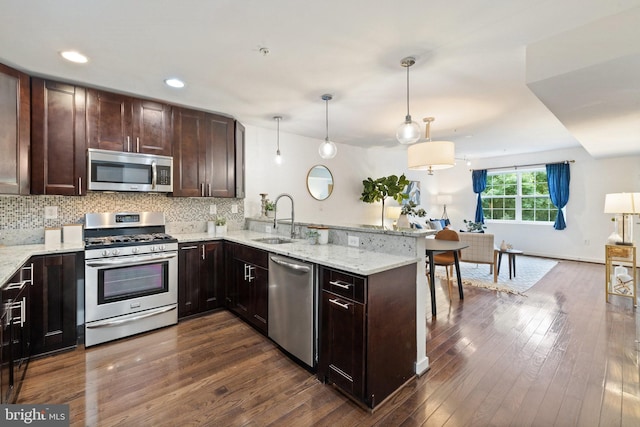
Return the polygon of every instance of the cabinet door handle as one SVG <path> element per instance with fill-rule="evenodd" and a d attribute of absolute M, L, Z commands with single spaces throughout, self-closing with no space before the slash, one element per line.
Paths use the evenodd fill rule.
<path fill-rule="evenodd" d="M 129 152 L 131 151 L 130 136 L 127 136 L 126 138 L 127 146 L 127 150 L 125 151 Z"/>
<path fill-rule="evenodd" d="M 252 276 L 252 269 L 256 268 L 252 266 L 247 264 L 244 264 L 244 279 L 248 281 L 250 283 L 254 278 L 255 280 L 255 276 Z"/>
<path fill-rule="evenodd" d="M 23 297 L 20 303 L 21 316 L 20 317 L 20 327 L 22 328 L 24 325 L 26 321 L 26 297 Z"/>
<path fill-rule="evenodd" d="M 329 299 L 329 300 L 331 303 L 336 305 L 347 310 L 349 310 L 349 308 L 350 304 L 348 303 L 345 304 L 341 303 L 336 299 Z"/>
<path fill-rule="evenodd" d="M 20 281 L 22 282 L 11 283 L 7 284 L 3 290 L 20 290 L 25 286 L 26 282 L 27 281 Z"/>
<path fill-rule="evenodd" d="M 204 183 L 201 183 L 201 196 L 203 197 L 205 196 L 204 189 Z"/>
<path fill-rule="evenodd" d="M 202 260 L 205 260 L 205 245 L 203 244 L 201 248 L 202 248 Z"/>
<path fill-rule="evenodd" d="M 136 152 L 140 153 L 140 138 L 138 137 L 136 137 Z"/>
<path fill-rule="evenodd" d="M 187 246 L 180 248 L 183 250 L 195 249 L 198 247 L 196 246 Z"/>
<path fill-rule="evenodd" d="M 211 197 L 211 185 L 209 182 L 207 185 L 208 192 L 208 196 Z"/>
<path fill-rule="evenodd" d="M 25 283 L 28 282 L 32 285 L 33 285 L 33 263 L 29 263 L 31 264 L 28 266 L 22 267 L 20 273 L 20 280 Z M 30 271 L 29 277 L 25 279 L 24 276 L 25 271 L 28 271 L 26 270 Z"/>
<path fill-rule="evenodd" d="M 20 327 L 23 327 L 26 320 L 26 297 L 24 297 L 19 301 L 15 301 L 9 300 L 5 307 L 9 315 L 8 320 L 8 324 L 20 324 Z M 20 308 L 20 314 L 19 318 L 13 316 L 13 310 Z"/>
<path fill-rule="evenodd" d="M 329 283 L 332 285 L 337 286 L 344 289 L 348 290 L 352 286 L 351 284 L 347 284 L 339 281 L 330 281 Z"/>
<path fill-rule="evenodd" d="M 82 177 L 78 177 L 78 195 L 81 195 L 82 193 Z"/>

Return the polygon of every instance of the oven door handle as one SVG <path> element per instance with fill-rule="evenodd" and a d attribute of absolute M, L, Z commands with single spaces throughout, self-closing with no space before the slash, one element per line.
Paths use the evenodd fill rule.
<path fill-rule="evenodd" d="M 165 313 L 176 309 L 175 305 L 163 307 L 145 312 L 137 316 L 127 317 L 123 319 L 109 319 L 94 323 L 90 325 L 85 326 L 90 329 L 98 328 L 111 327 L 115 327 L 123 324 L 140 320 L 146 318 Z"/>
<path fill-rule="evenodd" d="M 86 265 L 89 267 L 98 267 L 121 266 L 132 266 L 139 265 L 142 263 L 150 263 L 158 261 L 162 261 L 177 257 L 177 252 L 167 253 L 168 254 L 152 255 L 148 257 L 144 255 L 140 255 L 132 257 L 127 257 L 126 259 L 118 258 L 91 260 L 86 260 Z"/>

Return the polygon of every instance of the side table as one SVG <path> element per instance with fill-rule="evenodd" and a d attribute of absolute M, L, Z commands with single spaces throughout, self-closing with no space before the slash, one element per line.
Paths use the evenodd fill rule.
<path fill-rule="evenodd" d="M 605 252 L 606 261 L 605 266 L 605 284 L 606 300 L 608 303 L 610 295 L 614 295 L 632 298 L 634 306 L 637 306 L 637 287 L 636 246 L 616 245 L 605 245 Z M 622 272 L 615 272 L 618 267 L 622 268 Z"/>
<path fill-rule="evenodd" d="M 509 249 L 505 250 L 499 249 L 495 249 L 498 254 L 498 260 L 497 275 L 499 275 L 500 267 L 503 253 L 508 255 L 509 270 L 509 280 L 516 276 L 516 256 L 524 253 L 522 250 Z"/>

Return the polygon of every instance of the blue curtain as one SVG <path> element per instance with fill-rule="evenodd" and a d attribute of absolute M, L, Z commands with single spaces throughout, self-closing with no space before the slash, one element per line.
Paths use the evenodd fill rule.
<path fill-rule="evenodd" d="M 475 216 L 475 222 L 484 223 L 484 216 L 483 212 L 481 194 L 486 188 L 487 174 L 487 170 L 473 170 L 472 173 L 473 191 L 478 194 L 477 199 L 477 204 Z"/>
<path fill-rule="evenodd" d="M 546 167 L 548 188 L 551 201 L 558 209 L 556 220 L 553 227 L 557 230 L 562 230 L 566 228 L 566 224 L 562 210 L 568 202 L 569 198 L 570 168 L 568 163 L 558 163 L 554 164 L 547 164 Z"/>

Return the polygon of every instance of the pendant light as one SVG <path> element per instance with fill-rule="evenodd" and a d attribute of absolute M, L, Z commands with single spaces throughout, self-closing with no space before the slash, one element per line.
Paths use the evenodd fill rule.
<path fill-rule="evenodd" d="M 409 110 L 409 68 L 415 64 L 415 58 L 411 57 L 407 57 L 401 60 L 401 65 L 407 69 L 407 114 L 404 123 L 400 125 L 396 133 L 397 140 L 402 144 L 412 144 L 418 141 L 420 137 L 420 126 L 412 120 Z"/>
<path fill-rule="evenodd" d="M 332 99 L 332 94 L 325 94 L 320 97 L 326 102 L 326 136 L 324 142 L 320 146 L 318 151 L 322 159 L 331 159 L 335 157 L 337 153 L 337 149 L 336 144 L 329 140 L 328 123 L 328 101 Z"/>
<path fill-rule="evenodd" d="M 282 121 L 282 116 L 274 116 L 273 119 L 277 121 L 277 149 L 276 153 L 275 162 L 277 165 L 281 165 L 283 161 L 283 159 L 281 155 L 279 144 L 279 126 L 281 119 Z"/>
<path fill-rule="evenodd" d="M 407 151 L 408 155 L 408 168 L 411 170 L 427 170 L 429 175 L 433 175 L 433 171 L 449 168 L 455 166 L 455 147 L 453 142 L 447 141 L 431 141 L 430 132 L 430 124 L 435 120 L 432 116 L 422 119 L 426 124 L 425 132 L 426 142 L 422 142 L 409 146 Z"/>

